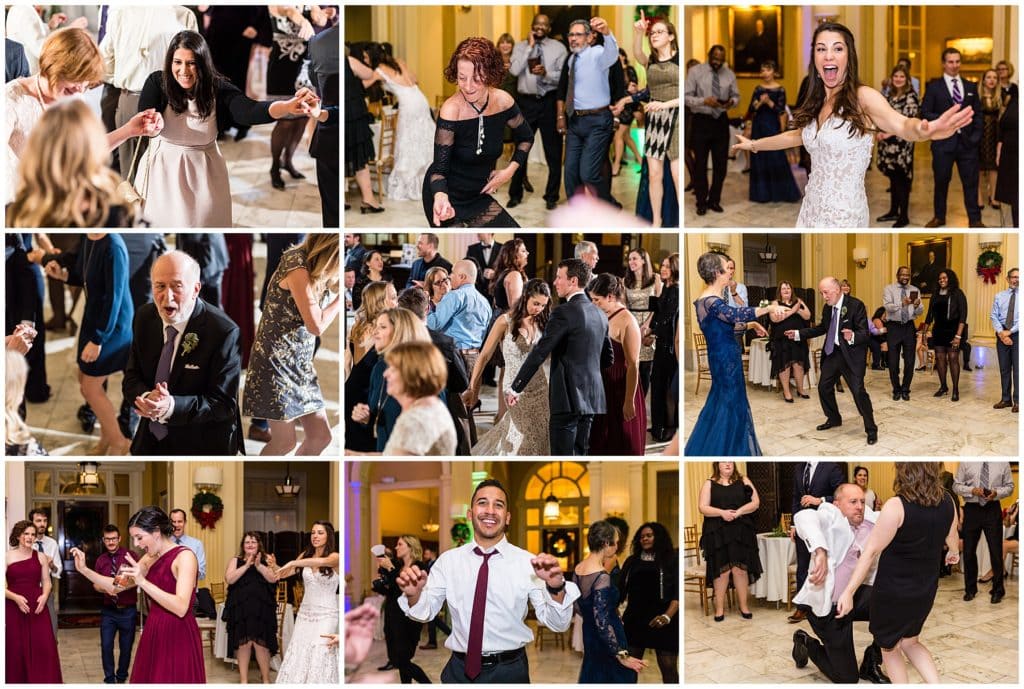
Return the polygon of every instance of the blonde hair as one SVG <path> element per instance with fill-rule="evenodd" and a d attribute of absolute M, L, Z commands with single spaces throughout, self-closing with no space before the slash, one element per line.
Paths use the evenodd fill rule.
<path fill-rule="evenodd" d="M 424 322 L 408 309 L 397 307 L 382 312 L 378 317 L 383 316 L 389 320 L 393 328 L 393 334 L 390 342 L 377 353 L 380 355 L 384 355 L 393 349 L 396 345 L 409 342 L 431 342 L 429 332 Z"/>
<path fill-rule="evenodd" d="M 398 537 L 405 542 L 409 549 L 412 561 L 415 562 L 422 561 L 423 549 L 421 542 L 416 536 L 408 535 L 403 535 Z"/>
<path fill-rule="evenodd" d="M 353 326 L 349 334 L 349 341 L 360 345 L 370 338 L 375 326 L 377 317 L 386 310 L 386 302 L 388 286 L 395 290 L 391 282 L 377 281 L 369 283 L 362 291 L 362 301 L 359 308 L 356 312 Z"/>
<path fill-rule="evenodd" d="M 447 383 L 447 366 L 441 351 L 428 340 L 407 342 L 390 346 L 384 357 L 387 364 L 396 368 L 402 381 L 402 386 L 405 394 L 414 399 L 433 397 L 439 394 Z"/>
<path fill-rule="evenodd" d="M 46 80 L 52 93 L 56 90 L 60 81 L 75 83 L 88 82 L 91 88 L 102 82 L 105 70 L 100 50 L 90 34 L 85 29 L 68 27 L 54 31 L 42 43 L 39 58 L 39 77 Z"/>
<path fill-rule="evenodd" d="M 6 353 L 6 389 L 5 398 L 6 442 L 13 445 L 21 445 L 26 443 L 32 438 L 27 426 L 18 413 L 18 409 L 22 402 L 28 370 L 27 362 L 24 356 L 15 351 L 8 349 Z"/>
<path fill-rule="evenodd" d="M 61 101 L 48 108 L 32 130 L 19 164 L 16 194 L 6 213 L 8 227 L 101 227 L 107 222 L 112 206 L 124 206 L 127 222 L 132 214 L 118 190 L 119 178 L 107 165 L 109 154 L 105 129 L 100 121 L 83 100 L 75 98 Z"/>
<path fill-rule="evenodd" d="M 314 288 L 314 293 L 318 294 L 326 288 L 337 292 L 340 272 L 340 254 L 338 233 L 309 233 L 300 247 L 305 254 L 307 269 Z"/>

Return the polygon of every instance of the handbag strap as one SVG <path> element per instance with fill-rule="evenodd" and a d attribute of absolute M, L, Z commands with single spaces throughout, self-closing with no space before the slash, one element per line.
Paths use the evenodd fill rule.
<path fill-rule="evenodd" d="M 136 172 L 138 160 L 140 153 L 142 138 L 142 134 L 136 138 L 136 143 L 131 162 L 127 178 L 129 181 L 133 180 Z"/>

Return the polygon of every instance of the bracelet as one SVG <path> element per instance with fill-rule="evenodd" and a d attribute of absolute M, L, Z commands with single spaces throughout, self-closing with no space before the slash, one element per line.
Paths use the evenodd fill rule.
<path fill-rule="evenodd" d="M 756 154 L 757 154 L 755 140 L 751 140 L 751 153 Z"/>
<path fill-rule="evenodd" d="M 547 584 L 546 583 L 546 588 L 549 594 L 553 596 L 561 593 L 565 590 L 566 582 L 564 577 L 561 585 L 557 587 L 553 587 Z"/>
<path fill-rule="evenodd" d="M 630 657 L 630 652 L 626 649 L 621 649 L 616 653 L 616 657 L 623 660 Z"/>

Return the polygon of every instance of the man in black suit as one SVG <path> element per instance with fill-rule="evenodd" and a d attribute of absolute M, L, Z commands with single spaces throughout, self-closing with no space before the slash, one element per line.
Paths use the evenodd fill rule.
<path fill-rule="evenodd" d="M 123 396 L 133 399 L 141 420 L 130 447 L 132 455 L 233 455 L 244 452 L 238 403 L 238 393 L 241 364 L 238 326 L 220 310 L 198 298 L 201 286 L 199 264 L 184 252 L 172 251 L 158 258 L 152 269 L 153 302 L 143 306 L 136 312 L 133 325 L 133 341 L 123 383 Z"/>
<path fill-rule="evenodd" d="M 554 287 L 563 303 L 553 311 L 543 335 L 523 364 L 506 396 L 507 406 L 512 407 L 537 370 L 550 355 L 551 361 L 549 388 L 550 423 L 549 428 L 551 454 L 555 456 L 586 456 L 589 451 L 589 436 L 594 415 L 606 413 L 606 402 L 601 371 L 613 364 L 613 353 L 606 317 L 586 296 L 582 287 L 590 282 L 590 268 L 580 259 L 565 259 L 558 264 Z"/>
<path fill-rule="evenodd" d="M 223 275 L 230 263 L 226 242 L 223 233 L 178 233 L 177 238 L 177 248 L 192 257 L 200 266 L 201 291 L 199 296 L 205 301 L 220 309 L 222 304 L 221 300 L 222 296 L 221 291 Z"/>
<path fill-rule="evenodd" d="M 818 284 L 825 303 L 818 326 L 786 331 L 786 336 L 797 341 L 810 339 L 822 335 L 826 335 L 822 348 L 821 371 L 818 390 L 821 404 L 826 416 L 826 422 L 818 426 L 817 430 L 821 431 L 842 425 L 842 418 L 835 398 L 835 386 L 841 375 L 845 379 L 858 410 L 863 418 L 868 445 L 877 443 L 877 427 L 874 421 L 871 401 L 864 387 L 864 380 L 866 365 L 866 346 L 870 335 L 868 330 L 866 310 L 862 301 L 842 293 L 839 281 L 833 277 L 826 277 Z"/>
<path fill-rule="evenodd" d="M 339 197 L 338 193 L 340 166 L 338 152 L 340 148 L 340 125 L 336 117 L 318 122 L 310 143 L 310 155 L 317 160 L 317 183 L 321 199 L 323 228 L 340 228 Z M 309 72 L 312 83 L 321 99 L 322 108 L 336 108 L 339 103 L 340 45 L 339 26 L 335 25 L 309 40 L 310 67 Z"/>
<path fill-rule="evenodd" d="M 955 161 L 963 187 L 964 199 L 970 227 L 984 227 L 981 221 L 981 208 L 978 203 L 979 155 L 980 143 L 983 132 L 983 121 L 977 87 L 974 82 L 961 78 L 959 74 L 961 58 L 959 51 L 954 48 L 947 48 L 942 52 L 943 76 L 930 82 L 926 87 L 921 109 L 921 119 L 935 120 L 955 104 L 960 104 L 962 108 L 973 107 L 973 116 L 970 124 L 958 130 L 954 135 L 944 139 L 932 141 L 931 145 L 934 182 L 934 217 L 925 225 L 928 229 L 945 225 L 948 187 L 952 176 L 952 169 Z"/>
<path fill-rule="evenodd" d="M 29 65 L 25 54 L 24 47 L 18 42 L 5 38 L 5 84 L 15 79 L 29 76 L 30 72 Z"/>
<path fill-rule="evenodd" d="M 477 233 L 478 242 L 470 245 L 467 250 L 466 258 L 473 260 L 476 264 L 478 269 L 476 283 L 476 288 L 484 297 L 493 302 L 490 292 L 490 283 L 495 275 L 498 257 L 502 246 L 494 243 L 494 233 Z"/>
<path fill-rule="evenodd" d="M 832 462 L 811 461 L 797 463 L 794 469 L 793 494 L 791 512 L 793 516 L 805 509 L 815 509 L 824 502 L 832 502 L 836 488 L 845 481 L 838 463 Z M 802 538 L 794 538 L 797 560 L 796 585 L 797 592 L 802 589 L 809 570 L 810 554 Z M 806 610 L 799 605 L 792 615 L 787 618 L 791 623 L 796 623 L 806 618 Z M 796 531 L 791 526 L 791 535 Z"/>

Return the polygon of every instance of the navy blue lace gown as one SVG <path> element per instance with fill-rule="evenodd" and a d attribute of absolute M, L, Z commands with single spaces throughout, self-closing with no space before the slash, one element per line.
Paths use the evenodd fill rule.
<path fill-rule="evenodd" d="M 695 301 L 697 321 L 706 339 L 708 350 L 708 361 L 712 378 L 710 392 L 685 447 L 685 456 L 760 456 L 762 453 L 756 438 L 752 415 L 747 398 L 740 347 L 733 334 L 734 324 L 755 320 L 756 315 L 754 307 L 731 308 L 720 297 L 710 296 Z"/>
<path fill-rule="evenodd" d="M 583 619 L 582 631 L 584 652 L 578 683 L 638 683 L 638 674 L 620 664 L 616 656 L 617 652 L 627 648 L 625 633 L 618 611 L 619 595 L 610 575 L 605 570 L 586 575 L 573 575 L 582 594 L 574 604 L 575 610 Z"/>
<path fill-rule="evenodd" d="M 793 177 L 785 151 L 763 151 L 751 156 L 749 183 L 749 199 L 754 202 L 795 202 L 801 199 L 800 191 Z M 781 133 L 780 116 L 785 113 L 786 97 L 784 88 L 769 89 L 759 85 L 755 88 L 748 111 L 752 119 L 751 137 L 755 140 L 775 135 Z M 755 105 L 766 92 L 769 96 L 770 104 Z"/>

